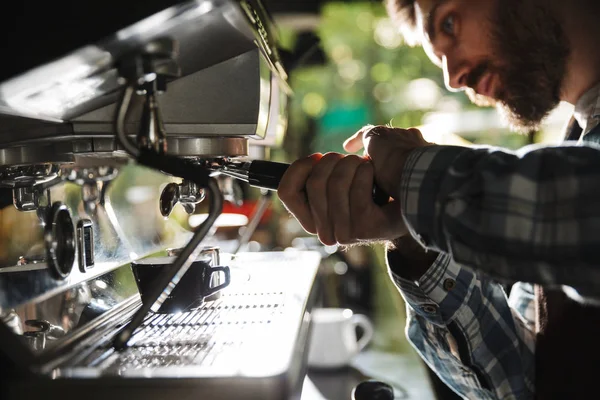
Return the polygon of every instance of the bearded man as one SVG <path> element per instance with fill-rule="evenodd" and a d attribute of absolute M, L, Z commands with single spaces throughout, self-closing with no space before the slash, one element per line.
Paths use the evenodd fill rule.
<path fill-rule="evenodd" d="M 317 154 L 295 162 L 286 173 L 279 189 L 280 198 L 305 229 L 328 245 L 389 241 L 388 264 L 391 276 L 407 302 L 407 336 L 424 360 L 452 390 L 467 399 L 554 399 L 589 398 L 596 390 L 595 378 L 600 375 L 600 254 L 600 138 L 600 54 L 596 30 L 600 15 L 600 2 L 591 0 L 387 0 L 387 10 L 408 42 L 422 45 L 431 59 L 442 68 L 449 90 L 464 90 L 477 105 L 496 105 L 514 129 L 532 130 L 563 100 L 576 106 L 562 146 L 530 146 L 515 152 L 489 147 L 470 148 L 434 145 L 425 141 L 419 131 L 368 125 L 343 144 L 350 153 L 364 148 L 367 155 Z M 375 182 L 393 198 L 382 208 L 372 202 L 371 189 Z M 501 282 L 515 282 L 508 298 Z"/>

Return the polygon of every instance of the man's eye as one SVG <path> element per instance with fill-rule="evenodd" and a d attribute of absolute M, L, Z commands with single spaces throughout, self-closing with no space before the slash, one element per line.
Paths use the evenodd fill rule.
<path fill-rule="evenodd" d="M 442 26 L 442 31 L 447 34 L 452 36 L 453 34 L 454 36 L 455 24 L 455 18 L 453 15 L 449 15 L 443 19 Z"/>

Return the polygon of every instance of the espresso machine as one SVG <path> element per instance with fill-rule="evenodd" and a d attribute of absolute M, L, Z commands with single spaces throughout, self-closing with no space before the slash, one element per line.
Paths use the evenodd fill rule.
<path fill-rule="evenodd" d="M 96 14 L 87 15 L 70 37 L 77 46 L 65 50 L 65 42 L 54 41 L 57 51 L 41 46 L 35 51 L 13 39 L 14 59 L 0 73 L 0 365 L 2 398 L 125 398 L 280 399 L 299 398 L 305 373 L 310 311 L 315 299 L 314 282 L 321 256 L 315 251 L 228 253 L 220 250 L 215 225 L 224 201 L 236 195 L 230 191 L 232 180 L 241 179 L 273 190 L 286 166 L 267 162 L 268 149 L 281 143 L 287 125 L 286 102 L 291 93 L 270 17 L 260 0 L 148 1 L 134 7 L 107 0 Z M 180 222 L 182 217 L 208 203 L 208 214 L 195 230 Z M 65 8 L 52 17 L 56 26 L 67 23 L 76 10 Z M 33 16 L 13 25 L 19 28 L 34 20 Z M 257 222 L 251 221 L 242 242 Z M 94 35 L 85 36 L 87 24 Z"/>

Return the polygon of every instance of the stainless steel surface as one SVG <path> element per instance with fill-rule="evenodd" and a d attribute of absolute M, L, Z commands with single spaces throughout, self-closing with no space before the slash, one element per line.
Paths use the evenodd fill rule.
<path fill-rule="evenodd" d="M 259 48 L 254 47 L 241 54 L 205 69 L 193 72 L 169 83 L 167 91 L 157 98 L 168 137 L 209 137 L 213 136 L 262 138 L 266 135 L 267 123 L 270 118 L 277 120 L 281 111 L 272 104 L 272 84 L 279 88 L 275 94 L 280 95 L 281 86 L 286 84 L 274 75 Z M 105 135 L 114 133 L 112 123 L 115 112 L 115 104 L 110 104 L 71 119 L 74 135 Z M 136 135 L 140 128 L 139 119 L 144 103 L 144 96 L 134 95 L 126 124 L 127 134 Z"/>
<path fill-rule="evenodd" d="M 261 196 L 254 210 L 251 218 L 249 222 L 246 226 L 242 228 L 240 236 L 238 245 L 234 251 L 234 255 L 241 251 L 245 251 L 250 239 L 254 233 L 265 213 L 268 209 L 272 202 L 272 191 L 265 191 Z"/>
<path fill-rule="evenodd" d="M 64 337 L 65 333 L 64 329 L 45 320 L 33 319 L 35 320 L 26 320 L 25 325 L 33 329 L 26 331 L 23 335 L 26 339 L 34 339 L 30 341 L 27 340 L 34 351 L 40 351 L 45 349 L 47 341 L 59 340 L 60 338 Z"/>
<path fill-rule="evenodd" d="M 243 193 L 239 183 L 236 180 L 229 176 L 223 175 L 217 175 L 216 177 L 219 183 L 220 188 L 226 201 L 227 201 L 239 207 L 243 204 Z"/>
<path fill-rule="evenodd" d="M 56 164 L 47 164 L 40 164 L 17 166 L 0 167 L 0 187 L 9 187 L 13 188 L 24 187 L 29 187 L 50 182 L 59 177 L 61 172 L 60 167 Z"/>
<path fill-rule="evenodd" d="M 175 183 L 169 183 L 163 188 L 159 201 L 159 206 L 162 217 L 168 217 L 171 213 L 179 200 L 179 184 Z"/>
<path fill-rule="evenodd" d="M 123 316 L 131 315 L 136 297 L 122 301 L 117 313 L 106 312 L 93 323 L 69 332 L 60 340 L 46 341 L 46 349 L 42 354 L 55 353 L 77 337 L 81 330 L 87 332 L 75 346 L 76 352 L 59 352 L 60 356 L 40 366 L 38 372 L 52 379 L 11 380 L 7 386 L 8 399 L 29 398 L 36 395 L 57 396 L 69 400 L 84 397 L 91 400 L 119 397 L 128 398 L 205 398 L 215 400 L 251 399 L 270 400 L 298 400 L 306 371 L 305 351 L 310 325 L 310 312 L 314 298 L 312 290 L 320 258 L 316 252 L 242 253 L 231 264 L 233 282 L 222 298 L 198 310 L 177 314 L 148 316 L 144 325 L 136 334 L 136 344 L 121 354 L 107 347 Z"/>
<path fill-rule="evenodd" d="M 143 109 L 140 129 L 138 133 L 137 140 L 138 145 L 142 148 L 155 151 L 162 154 L 166 153 L 167 147 L 166 133 L 162 119 L 160 109 L 156 98 L 156 94 L 152 93 L 146 93 L 146 102 Z"/>
<path fill-rule="evenodd" d="M 188 214 L 192 214 L 195 210 L 195 206 L 204 200 L 206 195 L 204 189 L 199 187 L 198 185 L 191 181 L 183 180 L 182 184 L 179 187 L 179 202 L 183 205 L 185 209 Z"/>
<path fill-rule="evenodd" d="M 63 178 L 67 181 L 75 183 L 81 187 L 81 196 L 85 212 L 89 215 L 94 215 L 98 207 L 104 204 L 106 199 L 106 192 L 111 184 L 118 175 L 120 166 L 121 168 L 124 164 L 118 166 L 112 165 L 97 165 L 103 161 L 97 160 L 89 165 L 86 165 L 90 159 L 82 158 L 75 164 L 62 168 L 61 173 Z"/>
<path fill-rule="evenodd" d="M 23 181 L 28 174 L 27 169 L 22 169 L 15 173 L 11 172 L 17 168 L 29 168 L 31 164 L 39 164 L 42 169 L 49 165 L 69 165 L 73 164 L 87 166 L 91 164 L 97 166 L 117 165 L 126 163 L 127 159 L 123 153 L 123 149 L 112 136 L 102 137 L 79 138 L 66 143 L 60 143 L 44 145 L 34 143 L 23 143 L 22 146 L 0 149 L 0 166 L 22 165 L 25 167 L 5 167 L 0 170 L 0 186 L 3 185 L 4 175 L 7 174 L 7 178 L 20 176 Z M 238 157 L 247 156 L 249 152 L 248 140 L 241 137 L 221 137 L 214 135 L 210 137 L 171 137 L 167 139 L 168 154 L 189 157 Z M 56 141 L 70 139 L 63 137 L 51 139 Z M 219 129 L 228 129 L 226 125 Z M 46 164 L 54 161 L 56 164 Z M 10 183 L 14 181 L 5 179 Z M 2 138 L 0 134 L 0 143 Z"/>
<path fill-rule="evenodd" d="M 161 215 L 168 217 L 177 203 L 180 203 L 183 207 L 187 214 L 191 215 L 195 210 L 196 205 L 203 201 L 205 197 L 205 190 L 194 183 L 194 182 L 183 180 L 181 184 L 173 183 L 166 185 L 162 192 L 159 200 Z"/>
<path fill-rule="evenodd" d="M 114 180 L 117 177 L 119 170 L 113 166 L 109 165 L 95 165 L 93 166 L 72 166 L 64 167 L 62 171 L 62 176 L 67 180 L 75 183 L 79 185 L 83 185 L 87 183 L 94 183 L 110 181 Z"/>
<path fill-rule="evenodd" d="M 224 174 L 246 182 L 248 181 L 250 171 L 249 171 L 251 163 L 250 161 L 234 161 L 230 162 L 225 162 L 218 171 Z"/>
<path fill-rule="evenodd" d="M 204 138 L 168 138 L 167 142 L 168 154 L 177 155 L 187 157 L 197 156 L 209 158 L 216 157 L 242 157 L 248 155 L 248 141 L 243 138 L 221 137 L 208 137 Z"/>
<path fill-rule="evenodd" d="M 98 349 L 89 357 L 74 364 L 67 363 L 52 372 L 53 376 L 59 378 L 71 377 L 116 376 L 123 378 L 216 378 L 201 380 L 198 384 L 207 388 L 218 383 L 218 378 L 239 377 L 266 378 L 294 373 L 294 365 L 303 363 L 303 359 L 296 354 L 298 342 L 303 342 L 308 316 L 305 312 L 320 259 L 316 252 L 294 252 L 290 253 L 241 253 L 230 265 L 232 269 L 232 286 L 223 291 L 222 298 L 212 303 L 206 303 L 201 309 L 177 314 L 155 314 L 149 316 L 131 339 L 131 347 L 123 352 L 116 352 L 111 349 Z"/>
<path fill-rule="evenodd" d="M 168 247 L 181 247 L 192 234 L 174 220 L 166 220 L 160 216 L 157 205 L 160 192 L 160 186 L 169 183 L 171 179 L 160 173 L 147 170 L 134 165 L 121 167 L 120 174 L 106 187 L 104 202 L 97 202 L 93 214 L 86 205 L 81 185 L 65 181 L 48 188 L 53 202 L 60 201 L 69 208 L 74 225 L 83 220 L 92 222 L 94 254 L 94 267 L 82 273 L 77 266 L 72 269 L 70 274 L 65 280 L 56 280 L 50 272 L 46 259 L 44 239 L 44 227 L 36 212 L 21 212 L 11 206 L 0 209 L 0 299 L 0 315 L 22 304 L 47 298 L 143 256 L 163 250 Z M 76 248 L 76 259 L 79 259 L 80 250 Z"/>
<path fill-rule="evenodd" d="M 3 106 L 14 113 L 27 115 L 37 118 L 49 118 L 67 120 L 93 106 L 91 102 L 114 91 L 119 85 L 114 64 L 133 49 L 141 48 L 150 42 L 163 37 L 173 37 L 181 48 L 180 58 L 183 75 L 211 66 L 256 47 L 255 41 L 266 48 L 264 40 L 258 41 L 254 28 L 237 2 L 225 0 L 200 0 L 182 3 L 167 9 L 124 29 L 96 44 L 91 44 L 49 64 L 37 68 L 1 84 L 0 91 Z"/>
<path fill-rule="evenodd" d="M 47 208 L 44 224 L 44 241 L 46 254 L 46 258 L 50 272 L 58 279 L 66 279 L 72 271 L 76 252 L 76 242 L 73 223 L 70 212 L 66 205 L 60 202 L 56 202 Z"/>
<path fill-rule="evenodd" d="M 0 149 L 0 165 L 5 166 L 19 166 L 32 164 L 59 163 L 66 163 L 73 162 L 73 158 L 69 145 L 52 143 L 48 144 L 43 143 L 41 144 L 24 147 L 9 147 Z M 7 135 L 0 135 L 0 137 L 5 136 L 14 143 L 20 141 L 22 138 L 16 130 Z M 0 113 L 0 122 L 6 122 Z M 11 143 L 5 143 L 5 145 L 11 145 Z"/>
<path fill-rule="evenodd" d="M 94 267 L 95 259 L 94 235 L 93 232 L 93 222 L 88 219 L 80 219 L 77 224 L 77 240 L 79 257 L 78 258 L 80 271 L 85 273 L 90 269 Z"/>
<path fill-rule="evenodd" d="M 265 138 L 264 145 L 273 145 L 275 136 L 281 138 L 287 123 L 285 107 L 290 90 L 273 39 L 269 18 L 257 1 L 212 0 L 198 0 L 173 6 L 96 43 L 77 50 L 63 57 L 0 83 L 0 165 L 8 166 L 49 163 L 63 164 L 77 161 L 77 156 L 119 158 L 121 147 L 115 144 L 113 123 L 117 98 L 130 71 L 137 70 L 147 86 L 132 97 L 131 111 L 123 125 L 127 135 L 156 148 L 164 148 L 165 133 L 171 154 L 205 157 L 235 157 L 248 155 L 248 138 L 259 144 Z M 172 40 L 172 53 L 158 46 Z M 151 92 L 159 93 L 168 87 L 168 91 L 157 97 Z M 232 138 L 242 139 L 232 144 Z"/>
<path fill-rule="evenodd" d="M 130 267 L 127 265 L 81 283 L 63 292 L 46 299 L 19 306 L 4 312 L 2 318 L 11 320 L 10 328 L 17 335 L 23 336 L 21 342 L 36 354 L 61 345 L 63 339 L 68 340 L 70 335 L 87 324 L 91 323 L 105 313 L 132 298 L 139 300 L 137 287 Z"/>
<path fill-rule="evenodd" d="M 33 211 L 38 210 L 41 193 L 38 190 L 31 187 L 20 187 L 13 189 L 13 204 L 17 210 L 24 212 Z"/>

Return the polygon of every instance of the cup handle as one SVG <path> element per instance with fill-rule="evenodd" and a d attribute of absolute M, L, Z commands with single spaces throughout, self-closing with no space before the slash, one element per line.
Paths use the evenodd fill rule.
<path fill-rule="evenodd" d="M 358 352 L 362 351 L 370 342 L 373 338 L 374 330 L 373 326 L 369 319 L 365 315 L 359 314 L 354 314 L 351 320 L 355 328 L 360 326 L 363 330 L 363 335 L 357 343 Z"/>
<path fill-rule="evenodd" d="M 204 294 L 205 298 L 227 287 L 230 283 L 230 271 L 229 267 L 225 266 L 218 266 L 216 267 L 211 267 L 210 275 L 208 281 L 206 293 Z M 217 273 L 223 271 L 225 277 L 225 281 L 219 285 L 214 287 L 210 287 L 210 281 L 211 283 L 213 273 Z"/>

